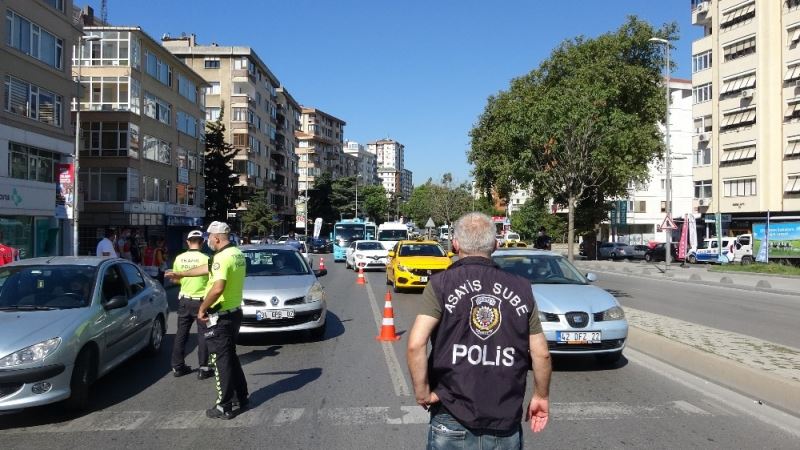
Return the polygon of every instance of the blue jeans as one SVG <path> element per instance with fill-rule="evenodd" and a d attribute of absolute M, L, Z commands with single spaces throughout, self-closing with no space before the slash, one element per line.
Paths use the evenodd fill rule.
<path fill-rule="evenodd" d="M 431 414 L 427 450 L 453 450 L 457 449 L 472 450 L 521 450 L 523 446 L 521 424 L 517 429 L 502 433 L 485 430 L 470 430 L 462 425 L 442 407 L 434 407 Z"/>

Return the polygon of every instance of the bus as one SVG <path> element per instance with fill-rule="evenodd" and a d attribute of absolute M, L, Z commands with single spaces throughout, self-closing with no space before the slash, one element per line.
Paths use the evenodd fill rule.
<path fill-rule="evenodd" d="M 391 250 L 396 245 L 398 241 L 409 239 L 409 233 L 408 226 L 399 222 L 386 222 L 378 226 L 377 231 L 377 238 L 387 250 Z"/>
<path fill-rule="evenodd" d="M 338 221 L 334 225 L 334 229 L 330 236 L 333 248 L 333 258 L 335 262 L 340 262 L 345 261 L 345 253 L 347 248 L 353 241 L 360 240 L 374 240 L 376 237 L 376 224 L 372 222 L 366 222 L 360 219 L 346 219 Z"/>

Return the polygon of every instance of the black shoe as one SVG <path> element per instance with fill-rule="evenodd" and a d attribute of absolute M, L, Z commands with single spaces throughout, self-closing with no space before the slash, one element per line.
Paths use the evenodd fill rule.
<path fill-rule="evenodd" d="M 210 369 L 202 370 L 204 369 L 199 369 L 197 373 L 197 376 L 198 380 L 202 380 L 213 377 L 214 375 L 214 371 Z"/>
<path fill-rule="evenodd" d="M 213 408 L 206 410 L 206 416 L 209 418 L 216 419 L 229 420 L 234 418 L 236 414 L 232 410 L 228 409 L 222 409 L 218 406 L 213 407 Z"/>
<path fill-rule="evenodd" d="M 181 365 L 183 366 L 173 367 L 172 372 L 174 377 L 181 377 L 186 375 L 192 372 L 192 368 L 186 365 Z"/>
<path fill-rule="evenodd" d="M 233 407 L 237 407 L 241 410 L 245 410 L 249 408 L 250 404 L 249 398 L 245 398 L 245 399 L 232 402 Z"/>

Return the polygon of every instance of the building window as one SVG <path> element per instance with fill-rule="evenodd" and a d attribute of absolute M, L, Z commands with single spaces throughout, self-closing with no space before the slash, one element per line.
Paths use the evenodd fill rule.
<path fill-rule="evenodd" d="M 17 143 L 9 142 L 8 147 L 9 155 L 8 164 L 9 176 L 12 178 L 50 183 L 55 182 L 55 166 L 60 160 L 60 155 L 57 153 L 32 147 Z"/>
<path fill-rule="evenodd" d="M 44 0 L 46 4 L 47 4 L 56 9 L 59 11 L 64 12 L 64 0 Z"/>
<path fill-rule="evenodd" d="M 724 61 L 726 62 L 741 58 L 756 52 L 756 36 L 745 38 L 732 43 L 728 44 L 723 47 Z"/>
<path fill-rule="evenodd" d="M 206 122 L 207 121 L 215 121 L 219 120 L 221 109 L 218 107 L 207 107 L 205 111 Z"/>
<path fill-rule="evenodd" d="M 177 128 L 179 131 L 192 137 L 197 137 L 198 120 L 192 116 L 184 112 L 179 110 L 177 113 Z"/>
<path fill-rule="evenodd" d="M 739 109 L 723 113 L 723 119 L 720 127 L 720 131 L 730 131 L 745 127 L 750 126 L 756 123 L 756 111 L 755 107 L 744 109 Z"/>
<path fill-rule="evenodd" d="M 125 122 L 85 122 L 81 124 L 83 142 L 82 147 L 83 153 L 89 156 L 100 157 L 129 157 L 138 158 L 139 145 L 138 128 L 136 124 Z"/>
<path fill-rule="evenodd" d="M 247 121 L 248 117 L 248 109 L 246 108 L 232 108 L 232 121 L 240 121 L 242 122 Z"/>
<path fill-rule="evenodd" d="M 784 116 L 785 121 L 788 122 L 794 121 L 800 118 L 800 98 L 797 98 L 789 100 Z"/>
<path fill-rule="evenodd" d="M 146 71 L 147 73 L 158 80 L 163 84 L 168 86 L 172 86 L 172 68 L 163 60 L 150 51 L 145 49 Z"/>
<path fill-rule="evenodd" d="M 80 55 L 75 55 L 75 50 L 73 47 L 73 64 L 78 66 L 78 59 L 80 59 L 80 64 L 84 66 L 128 66 L 132 58 L 135 62 L 135 67 L 139 67 L 137 59 L 140 54 L 140 48 L 138 44 L 133 48 L 131 47 L 131 32 L 106 31 L 88 31 L 89 35 L 101 37 L 98 41 L 82 41 L 80 48 Z M 138 40 L 134 39 L 137 44 Z"/>
<path fill-rule="evenodd" d="M 712 53 L 710 50 L 698 54 L 693 56 L 692 67 L 693 74 L 710 68 L 711 68 L 712 60 Z"/>
<path fill-rule="evenodd" d="M 207 69 L 219 69 L 220 67 L 220 58 L 216 57 L 208 57 L 204 59 L 204 68 Z"/>
<path fill-rule="evenodd" d="M 704 199 L 712 197 L 712 180 L 704 180 L 700 181 L 694 181 L 694 197 L 698 199 Z"/>
<path fill-rule="evenodd" d="M 755 1 L 753 1 L 747 4 L 738 6 L 733 9 L 723 12 L 720 22 L 720 29 L 724 32 L 749 22 L 755 17 L 756 12 Z"/>
<path fill-rule="evenodd" d="M 183 75 L 179 73 L 178 78 L 178 85 L 179 93 L 191 102 L 193 103 L 197 103 L 197 89 L 196 85 Z"/>
<path fill-rule="evenodd" d="M 144 193 L 143 200 L 146 201 L 168 203 L 171 201 L 171 181 L 147 176 L 142 176 L 143 191 Z"/>
<path fill-rule="evenodd" d="M 113 111 L 130 110 L 135 113 L 139 113 L 139 98 L 140 92 L 138 82 L 128 77 L 121 77 L 107 76 L 105 77 L 81 77 L 81 107 L 94 111 Z"/>
<path fill-rule="evenodd" d="M 90 168 L 81 170 L 86 174 L 81 176 L 81 181 L 86 197 L 86 201 L 105 202 L 121 202 L 128 201 L 128 174 L 126 169 L 104 168 Z"/>
<path fill-rule="evenodd" d="M 221 92 L 221 87 L 220 82 L 216 82 L 212 81 L 213 82 L 209 82 L 209 86 L 206 87 L 205 90 L 206 95 L 219 95 Z"/>
<path fill-rule="evenodd" d="M 231 136 L 233 136 L 233 146 L 236 147 L 247 147 L 248 141 L 248 135 L 246 134 L 239 133 L 235 133 Z"/>
<path fill-rule="evenodd" d="M 707 147 L 702 147 L 704 148 L 699 148 L 694 151 L 694 162 L 693 166 L 698 167 L 707 166 L 711 164 L 711 148 Z"/>
<path fill-rule="evenodd" d="M 693 103 L 697 104 L 709 101 L 712 99 L 712 87 L 711 83 L 707 83 L 693 88 Z"/>
<path fill-rule="evenodd" d="M 4 86 L 5 111 L 61 128 L 62 124 L 63 108 L 62 97 L 52 92 L 18 79 L 6 76 Z"/>
<path fill-rule="evenodd" d="M 785 149 L 784 156 L 788 158 L 800 156 L 800 136 L 792 136 L 794 137 L 789 137 L 787 145 Z"/>
<path fill-rule="evenodd" d="M 720 97 L 728 97 L 740 94 L 742 91 L 755 88 L 756 84 L 756 75 L 755 70 L 746 74 L 741 75 L 737 75 L 731 78 L 723 79 L 723 87 L 720 93 Z"/>
<path fill-rule="evenodd" d="M 63 67 L 63 40 L 32 22 L 10 10 L 6 10 L 6 44 L 18 50 L 27 55 L 39 60 L 52 67 L 61 70 Z"/>
<path fill-rule="evenodd" d="M 165 164 L 171 164 L 171 144 L 154 137 L 146 135 L 144 135 L 142 140 L 143 144 L 142 156 L 147 159 L 159 162 Z"/>
<path fill-rule="evenodd" d="M 756 183 L 756 178 L 743 178 L 745 179 L 726 180 L 723 182 L 724 188 L 724 197 L 733 197 L 754 196 L 757 194 Z"/>
<path fill-rule="evenodd" d="M 171 105 L 168 103 L 148 92 L 145 92 L 144 97 L 144 114 L 149 117 L 158 120 L 167 125 L 171 124 Z"/>
<path fill-rule="evenodd" d="M 800 40 L 800 26 L 796 25 L 787 30 L 787 45 L 789 49 L 795 48 Z"/>
<path fill-rule="evenodd" d="M 800 193 L 800 175 L 790 175 L 787 179 L 787 183 L 785 184 L 784 191 L 786 193 L 795 194 Z"/>
<path fill-rule="evenodd" d="M 700 117 L 694 119 L 695 133 L 700 134 L 713 131 L 713 126 L 712 115 Z"/>

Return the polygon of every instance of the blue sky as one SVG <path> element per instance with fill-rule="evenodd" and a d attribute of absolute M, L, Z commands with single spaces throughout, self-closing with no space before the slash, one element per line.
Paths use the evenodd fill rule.
<path fill-rule="evenodd" d="M 213 0 L 109 0 L 109 22 L 119 25 L 140 25 L 156 39 L 163 34 L 196 33 L 201 44 L 240 45 L 253 47 L 300 103 L 321 109 L 347 121 L 344 137 L 363 143 L 388 136 L 406 145 L 406 167 L 413 171 L 415 185 L 450 171 L 459 182 L 471 179 L 465 153 L 469 147 L 469 131 L 484 107 L 488 96 L 507 87 L 510 79 L 533 69 L 564 39 L 580 35 L 594 36 L 616 28 L 632 13 L 656 25 L 674 21 L 680 25 L 680 38 L 672 55 L 678 66 L 673 76 L 690 78 L 691 44 L 702 32 L 691 24 L 690 0 L 426 0 L 385 1 L 381 0 Z M 99 16 L 99 0 L 75 3 L 92 5 Z"/>

